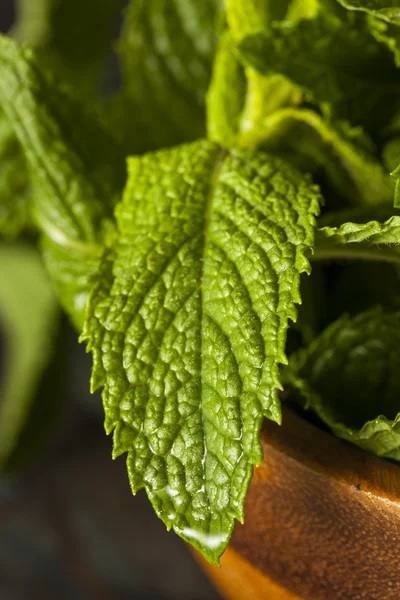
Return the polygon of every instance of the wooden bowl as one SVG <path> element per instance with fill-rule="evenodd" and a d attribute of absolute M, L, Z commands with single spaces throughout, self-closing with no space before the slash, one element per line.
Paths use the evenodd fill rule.
<path fill-rule="evenodd" d="M 281 427 L 267 421 L 262 432 L 264 460 L 255 471 L 246 502 L 244 525 L 237 524 L 229 547 L 221 561 L 220 569 L 201 561 L 209 576 L 227 599 L 238 600 L 400 600 L 400 467 L 373 456 L 311 425 L 290 411 L 285 410 Z"/>

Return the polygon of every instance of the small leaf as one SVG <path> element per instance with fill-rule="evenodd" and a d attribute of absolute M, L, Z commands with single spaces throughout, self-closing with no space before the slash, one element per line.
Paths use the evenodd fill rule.
<path fill-rule="evenodd" d="M 49 362 L 56 330 L 57 301 L 37 252 L 27 246 L 2 245 L 0 249 L 0 270 L 2 282 L 0 289 L 0 311 L 1 333 L 5 343 L 4 349 L 5 358 L 0 387 L 0 470 L 4 469 L 8 460 L 16 449 L 28 419 L 39 383 Z"/>
<path fill-rule="evenodd" d="M 253 467 L 262 457 L 258 436 L 263 416 L 281 422 L 278 364 L 287 361 L 284 352 L 288 319 L 295 320 L 301 272 L 309 272 L 309 263 L 304 254 L 313 247 L 315 216 L 319 210 L 320 193 L 308 180 L 282 161 L 259 152 L 237 151 L 227 154 L 209 141 L 199 142 L 130 159 L 128 184 L 122 202 L 117 208 L 117 236 L 115 245 L 105 253 L 91 293 L 83 336 L 93 354 L 92 389 L 102 386 L 107 432 L 114 431 L 114 456 L 128 451 L 128 471 L 133 493 L 144 487 L 161 519 L 215 564 L 228 543 L 235 519 L 243 520 L 243 504 Z"/>
<path fill-rule="evenodd" d="M 295 390 L 295 397 L 309 409 L 314 411 L 319 417 L 336 435 L 380 456 L 384 456 L 400 460 L 400 406 L 399 402 L 400 386 L 399 356 L 400 340 L 400 313 L 386 313 L 380 309 L 374 309 L 351 319 L 345 316 L 329 327 L 306 348 L 291 356 L 285 376 L 289 386 Z"/>

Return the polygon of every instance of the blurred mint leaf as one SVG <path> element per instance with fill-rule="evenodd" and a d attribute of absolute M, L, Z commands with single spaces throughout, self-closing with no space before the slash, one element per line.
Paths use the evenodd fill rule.
<path fill-rule="evenodd" d="M 123 90 L 116 103 L 116 118 L 126 146 L 130 152 L 141 152 L 193 140 L 205 134 L 205 96 L 210 79 L 218 32 L 222 27 L 222 12 L 223 0 L 172 0 L 168 3 L 163 0 L 131 0 L 118 46 L 123 68 Z"/>
<path fill-rule="evenodd" d="M 48 249 L 52 244 L 57 260 L 46 260 L 57 286 L 62 286 L 61 302 L 78 327 L 82 325 L 84 301 L 79 290 L 79 298 L 75 298 L 75 290 L 64 286 L 65 279 L 78 268 L 85 282 L 92 271 L 100 253 L 102 243 L 110 228 L 114 205 L 118 199 L 125 177 L 124 157 L 109 131 L 103 127 L 93 108 L 84 105 L 63 89 L 42 70 L 33 51 L 19 47 L 12 39 L 1 36 L 0 41 L 0 103 L 14 129 L 26 157 L 30 177 L 34 216 L 37 225 L 49 242 L 44 241 Z"/>
<path fill-rule="evenodd" d="M 319 12 L 312 18 L 289 21 L 270 22 L 263 30 L 246 35 L 239 43 L 238 48 L 245 63 L 265 75 L 274 73 L 283 75 L 302 88 L 319 105 L 326 116 L 347 119 L 354 125 L 362 125 L 373 131 L 378 131 L 388 123 L 396 107 L 400 86 L 400 75 L 394 64 L 391 54 L 373 38 L 364 15 L 342 9 L 338 6 L 334 9 L 329 6 L 321 5 Z"/>
<path fill-rule="evenodd" d="M 96 0 L 18 0 L 16 7 L 16 22 L 11 33 L 19 42 L 27 43 L 36 50 L 41 69 L 47 67 L 57 74 L 57 77 L 74 87 L 76 95 L 81 97 L 94 96 L 104 85 L 104 77 L 110 52 L 110 44 L 117 17 L 122 4 L 121 0 L 105 0 L 99 4 Z M 15 238 L 30 221 L 30 209 L 31 191 L 29 185 L 29 176 L 23 151 L 15 134 L 14 129 L 4 112 L 0 110 L 0 235 L 7 238 Z"/>
<path fill-rule="evenodd" d="M 253 151 L 225 151 L 207 140 L 129 159 L 129 179 L 122 203 L 117 206 L 117 233 L 114 247 L 106 251 L 92 287 L 83 337 L 93 355 L 92 390 L 102 385 L 107 432 L 114 432 L 114 457 L 127 452 L 128 472 L 133 493 L 144 487 L 155 509 L 164 522 L 216 564 L 227 544 L 236 518 L 243 521 L 243 504 L 254 465 L 262 460 L 259 432 L 263 416 L 281 422 L 278 364 L 287 362 L 284 351 L 289 318 L 295 321 L 301 272 L 310 272 L 305 253 L 313 248 L 315 216 L 319 211 L 320 195 L 309 179 L 279 159 Z"/>
<path fill-rule="evenodd" d="M 111 54 L 111 42 L 118 23 L 118 19 L 124 0 L 64 0 L 17 0 L 16 15 L 16 23 L 12 31 L 13 37 L 21 43 L 27 43 L 36 50 L 42 68 L 50 68 L 59 78 L 75 86 L 79 96 L 93 95 L 100 92 L 103 85 L 108 60 Z"/>
<path fill-rule="evenodd" d="M 400 337 L 400 313 L 387 313 L 378 308 L 359 315 L 353 318 L 343 317 L 329 327 L 306 348 L 291 356 L 285 375 L 288 386 L 294 390 L 295 396 L 307 409 L 314 411 L 325 424 L 338 436 L 380 456 L 400 459 L 400 421 L 399 404 L 400 382 L 399 359 Z"/>
<path fill-rule="evenodd" d="M 2 282 L 0 289 L 0 333 L 2 338 L 4 353 L 0 386 L 0 470 L 4 469 L 10 456 L 16 451 L 27 420 L 30 415 L 38 386 L 51 357 L 57 324 L 57 303 L 55 294 L 49 282 L 37 251 L 25 245 L 0 245 L 0 271 Z"/>

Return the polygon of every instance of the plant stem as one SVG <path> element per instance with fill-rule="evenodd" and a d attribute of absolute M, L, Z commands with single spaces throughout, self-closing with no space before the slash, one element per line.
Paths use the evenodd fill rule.
<path fill-rule="evenodd" d="M 383 249 L 371 246 L 367 246 L 360 244 L 345 244 L 347 245 L 327 246 L 316 247 L 314 253 L 310 258 L 311 262 L 322 261 L 358 260 L 359 260 L 400 264 L 400 253 L 388 248 Z"/>

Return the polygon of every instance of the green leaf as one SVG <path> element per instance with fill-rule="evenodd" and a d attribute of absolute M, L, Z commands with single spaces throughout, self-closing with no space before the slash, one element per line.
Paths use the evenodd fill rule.
<path fill-rule="evenodd" d="M 204 135 L 205 127 L 204 101 L 210 78 L 218 31 L 222 22 L 222 0 L 169 0 L 132 0 L 128 9 L 119 47 L 123 68 L 124 88 L 117 104 L 117 115 L 118 127 L 122 129 L 126 146 L 130 152 L 141 152 L 195 139 Z"/>
<path fill-rule="evenodd" d="M 315 172 L 322 169 L 334 190 L 353 204 L 379 204 L 393 202 L 394 182 L 377 159 L 375 148 L 359 128 L 352 128 L 344 122 L 331 123 L 312 110 L 296 107 L 303 100 L 301 92 L 281 75 L 262 76 L 250 68 L 244 74 L 235 52 L 235 46 L 230 36 L 226 33 L 219 46 L 207 99 L 208 133 L 209 138 L 227 147 L 235 146 L 252 148 L 260 146 L 267 151 L 291 158 L 295 163 Z"/>
<path fill-rule="evenodd" d="M 209 139 L 227 147 L 238 146 L 254 148 L 268 137 L 268 131 L 264 127 L 264 122 L 270 114 L 288 105 L 300 103 L 302 96 L 301 92 L 284 77 L 275 75 L 266 77 L 249 68 L 244 70 L 236 54 L 236 47 L 229 33 L 225 32 L 218 47 L 210 86 L 207 95 L 207 130 Z"/>
<path fill-rule="evenodd" d="M 1 333 L 5 341 L 5 361 L 2 373 L 0 389 L 0 470 L 4 469 L 8 460 L 16 449 L 30 413 L 37 389 L 51 355 L 56 327 L 57 305 L 56 298 L 37 252 L 28 246 L 1 245 L 0 250 L 0 271 L 2 282 L 0 289 L 0 321 Z"/>
<path fill-rule="evenodd" d="M 345 223 L 338 227 L 323 227 L 317 231 L 315 249 L 313 260 L 336 260 L 357 259 L 371 261 L 382 261 L 395 264 L 400 264 L 400 253 L 398 249 L 400 238 L 400 216 L 395 215 L 383 223 L 376 221 L 371 221 L 367 223 Z"/>
<path fill-rule="evenodd" d="M 310 164 L 323 169 L 331 186 L 353 204 L 369 204 L 374 205 L 392 202 L 395 184 L 384 170 L 374 154 L 373 147 L 367 145 L 362 137 L 360 130 L 351 128 L 345 123 L 331 123 L 310 109 L 285 107 L 262 117 L 260 113 L 248 130 L 243 130 L 239 140 L 241 146 L 260 146 L 267 151 L 276 153 L 292 152 L 298 158 L 300 156 L 308 159 Z"/>
<path fill-rule="evenodd" d="M 253 467 L 262 457 L 258 436 L 263 416 L 281 422 L 278 364 L 286 362 L 284 351 L 288 319 L 295 320 L 301 272 L 309 272 L 309 263 L 304 254 L 313 247 L 314 227 L 320 199 L 318 189 L 286 163 L 262 153 L 243 151 L 227 153 L 207 140 L 130 159 L 128 183 L 122 203 L 117 207 L 117 236 L 115 246 L 105 253 L 91 293 L 83 336 L 93 354 L 92 389 L 103 385 L 107 432 L 114 431 L 114 457 L 128 451 L 127 466 L 133 493 L 144 487 L 161 519 L 215 564 L 228 543 L 235 519 L 243 520 L 243 504 Z"/>
<path fill-rule="evenodd" d="M 400 386 L 399 356 L 400 342 L 400 313 L 386 313 L 380 309 L 374 309 L 351 319 L 345 316 L 330 326 L 305 349 L 290 357 L 290 364 L 285 375 L 289 385 L 301 395 L 296 397 L 309 409 L 313 410 L 319 417 L 336 435 L 380 456 L 399 459 L 400 439 L 400 406 L 399 402 Z"/>
<path fill-rule="evenodd" d="M 400 0 L 394 0 L 337 0 L 342 6 L 350 10 L 361 11 L 373 16 L 377 17 L 388 22 L 400 23 Z"/>
<path fill-rule="evenodd" d="M 400 73 L 395 67 L 390 53 L 371 36 L 369 28 L 363 15 L 343 10 L 337 7 L 337 11 L 322 8 L 315 18 L 301 20 L 297 22 L 288 21 L 272 22 L 263 30 L 247 36 L 240 41 L 238 48 L 245 63 L 265 75 L 275 73 L 284 75 L 307 92 L 321 107 L 327 116 L 347 119 L 354 125 L 363 125 L 375 130 L 379 129 L 387 123 L 396 107 L 400 86 Z"/>
<path fill-rule="evenodd" d="M 73 85 L 77 95 L 84 97 L 91 96 L 100 91 L 104 77 L 109 44 L 115 23 L 115 19 L 123 2 L 119 0 L 105 0 L 99 4 L 96 0 L 18 0 L 16 8 L 16 23 L 11 32 L 15 38 L 35 48 L 41 68 L 48 67 L 66 82 Z M 2 111 L 0 111 L 0 234 L 8 238 L 15 238 L 30 221 L 29 212 L 30 191 L 28 173 L 24 153 L 19 144 L 12 125 Z"/>
<path fill-rule="evenodd" d="M 365 13 L 368 17 L 368 22 L 372 34 L 376 40 L 384 44 L 394 53 L 396 65 L 400 67 L 400 3 L 396 0 L 389 1 L 387 0 L 353 0 L 349 2 L 345 0 L 337 0 L 342 6 L 350 10 L 359 11 Z"/>
<path fill-rule="evenodd" d="M 39 67 L 34 52 L 25 48 L 21 48 L 9 38 L 0 37 L 0 103 L 14 129 L 25 154 L 29 169 L 34 207 L 34 217 L 40 229 L 63 256 L 64 266 L 72 272 L 78 267 L 90 274 L 101 249 L 101 244 L 110 228 L 113 210 L 122 188 L 125 175 L 124 158 L 110 133 L 102 126 L 93 109 L 84 106 L 51 80 Z M 75 311 L 76 301 L 68 295 L 60 298 L 77 325 L 82 324 L 83 311 Z M 64 276 L 55 262 L 47 261 L 50 267 L 55 266 L 51 273 L 56 281 Z"/>

